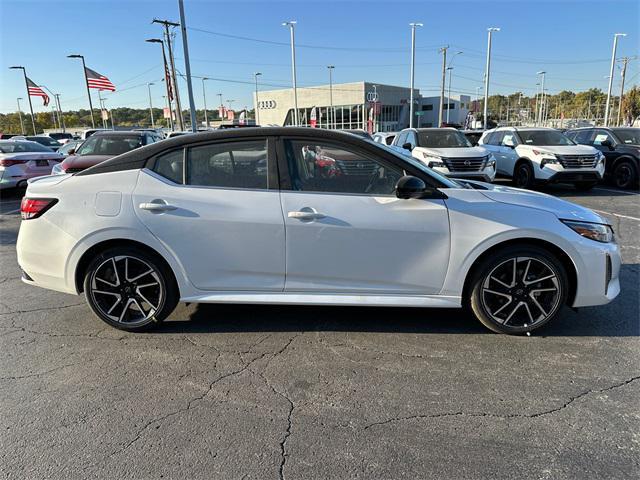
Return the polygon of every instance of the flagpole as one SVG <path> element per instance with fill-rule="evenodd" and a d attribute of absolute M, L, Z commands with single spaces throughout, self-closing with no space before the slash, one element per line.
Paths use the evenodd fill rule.
<path fill-rule="evenodd" d="M 86 71 L 86 67 L 85 63 L 84 56 L 76 54 L 71 55 L 67 55 L 68 58 L 79 58 L 82 60 L 83 70 L 87 92 L 90 108 L 90 113 L 92 125 L 92 128 L 95 128 L 95 124 L 93 112 L 92 101 L 90 93 Z"/>
<path fill-rule="evenodd" d="M 22 66 L 13 66 L 8 68 L 13 69 L 21 69 L 23 72 L 27 94 L 30 110 L 33 129 L 34 135 L 37 135 L 35 121 L 33 111 L 32 104 L 29 92 L 29 87 L 26 74 L 26 69 Z"/>

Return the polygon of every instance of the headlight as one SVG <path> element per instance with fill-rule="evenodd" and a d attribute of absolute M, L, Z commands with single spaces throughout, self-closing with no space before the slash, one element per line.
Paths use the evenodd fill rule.
<path fill-rule="evenodd" d="M 446 166 L 444 162 L 440 161 L 432 161 L 428 162 L 428 167 L 431 168 L 437 167 L 438 168 L 446 168 Z"/>
<path fill-rule="evenodd" d="M 566 225 L 580 235 L 589 239 L 603 243 L 609 243 L 614 241 L 614 233 L 612 227 L 609 225 L 569 220 L 560 220 Z"/>
<path fill-rule="evenodd" d="M 494 168 L 495 170 L 496 164 L 495 156 L 494 158 L 493 155 L 487 156 L 488 160 L 485 168 Z"/>
<path fill-rule="evenodd" d="M 425 152 L 423 152 L 423 158 L 428 161 L 428 167 L 431 168 L 437 167 L 441 168 L 446 167 L 445 163 L 443 162 L 441 157 L 436 155 L 429 154 Z"/>

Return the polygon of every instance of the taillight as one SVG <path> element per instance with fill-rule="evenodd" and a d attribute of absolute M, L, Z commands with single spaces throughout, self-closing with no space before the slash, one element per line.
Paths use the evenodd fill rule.
<path fill-rule="evenodd" d="M 43 214 L 54 205 L 58 202 L 58 199 L 44 198 L 25 198 L 22 199 L 20 211 L 22 219 L 25 220 L 37 218 Z"/>
<path fill-rule="evenodd" d="M 0 167 L 9 167 L 14 165 L 23 164 L 24 162 L 20 160 L 0 159 Z"/>

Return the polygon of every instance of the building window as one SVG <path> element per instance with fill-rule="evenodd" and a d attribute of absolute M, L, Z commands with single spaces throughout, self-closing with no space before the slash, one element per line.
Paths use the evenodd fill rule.
<path fill-rule="evenodd" d="M 422 105 L 422 111 L 432 111 L 433 109 L 433 105 Z"/>

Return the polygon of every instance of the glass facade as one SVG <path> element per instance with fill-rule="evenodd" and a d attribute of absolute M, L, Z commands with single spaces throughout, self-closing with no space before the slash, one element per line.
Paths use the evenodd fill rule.
<path fill-rule="evenodd" d="M 374 132 L 381 131 L 397 131 L 402 105 L 380 105 L 377 113 L 373 111 L 373 108 L 367 104 L 357 104 L 355 105 L 316 106 L 316 127 L 330 129 L 360 129 L 367 130 L 369 117 L 372 117 Z M 299 108 L 299 126 L 311 127 L 311 116 L 312 108 Z M 289 108 L 284 122 L 284 126 L 289 126 L 294 125 L 294 110 Z"/>

